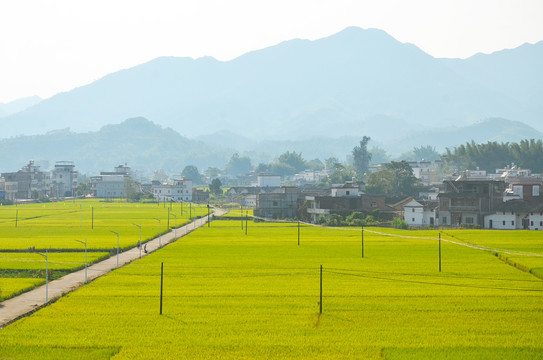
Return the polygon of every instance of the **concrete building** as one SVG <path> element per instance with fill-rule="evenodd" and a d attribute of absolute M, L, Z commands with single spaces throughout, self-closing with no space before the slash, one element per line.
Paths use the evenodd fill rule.
<path fill-rule="evenodd" d="M 408 203 L 404 205 L 404 219 L 409 226 L 415 227 L 430 226 L 439 225 L 438 220 L 438 201 L 418 201 L 413 199 Z"/>
<path fill-rule="evenodd" d="M 192 180 L 183 178 L 179 179 L 175 179 L 172 184 L 167 184 L 153 185 L 152 189 L 154 198 L 158 201 L 163 202 L 191 202 L 193 198 Z"/>
<path fill-rule="evenodd" d="M 503 202 L 503 196 L 505 189 L 505 182 L 501 180 L 473 179 L 474 178 L 466 179 L 461 177 L 453 181 L 449 180 L 444 181 L 444 191 L 438 195 L 439 201 L 439 222 L 440 226 L 459 226 L 464 224 L 483 227 L 485 216 L 493 214 Z"/>
<path fill-rule="evenodd" d="M 280 187 L 281 185 L 281 176 L 261 174 L 257 176 L 257 187 Z"/>
<path fill-rule="evenodd" d="M 115 199 L 126 198 L 127 194 L 127 186 L 130 179 L 130 168 L 125 165 L 120 165 L 114 168 L 115 171 L 109 172 L 101 172 L 100 175 L 91 178 L 91 190 L 95 197 L 107 199 Z"/>
<path fill-rule="evenodd" d="M 50 186 L 50 177 L 49 173 L 40 171 L 40 166 L 35 165 L 34 161 L 28 161 L 30 162 L 17 172 L 7 173 L 2 173 L 1 175 L 5 180 L 5 198 L 12 201 L 16 201 L 18 199 L 31 199 L 32 197 L 45 196 L 49 196 Z"/>
<path fill-rule="evenodd" d="M 75 169 L 74 163 L 70 161 L 57 161 L 54 168 L 51 172 L 51 186 L 50 197 L 56 198 L 65 197 L 69 197 L 74 196 L 74 191 L 77 186 L 78 173 Z"/>
<path fill-rule="evenodd" d="M 91 180 L 94 181 L 93 187 L 93 191 L 94 195 L 98 198 L 109 199 L 118 199 L 126 197 L 126 179 L 124 175 L 100 175 L 100 176 Z"/>
<path fill-rule="evenodd" d="M 297 187 L 282 186 L 282 187 L 271 192 L 261 193 L 256 196 L 256 208 L 254 211 L 254 215 L 260 217 L 272 219 L 282 219 L 289 218 L 293 219 L 298 217 L 298 196 L 299 192 Z"/>

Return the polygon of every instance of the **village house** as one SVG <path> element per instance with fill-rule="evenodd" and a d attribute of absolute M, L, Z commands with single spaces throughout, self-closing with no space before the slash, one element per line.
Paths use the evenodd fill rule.
<path fill-rule="evenodd" d="M 174 179 L 172 183 L 169 184 L 165 183 L 166 184 L 153 185 L 152 189 L 154 198 L 160 202 L 191 202 L 193 198 L 192 180 L 183 178 L 178 179 Z"/>
<path fill-rule="evenodd" d="M 54 198 L 74 196 L 74 190 L 77 186 L 78 180 L 78 173 L 75 169 L 75 164 L 71 161 L 57 161 L 54 168 L 51 172 L 51 194 L 50 196 Z"/>
<path fill-rule="evenodd" d="M 408 225 L 412 227 L 435 226 L 439 225 L 438 216 L 438 207 L 439 203 L 436 201 L 423 201 L 413 199 L 404 205 L 404 219 Z"/>
<path fill-rule="evenodd" d="M 101 172 L 100 175 L 91 178 L 91 190 L 94 196 L 98 198 L 110 199 L 125 198 L 127 195 L 127 182 L 130 177 L 130 168 L 125 165 L 116 166 L 113 172 Z"/>
<path fill-rule="evenodd" d="M 443 184 L 444 188 L 443 192 L 438 195 L 439 201 L 439 222 L 440 226 L 455 226 L 466 225 L 484 227 L 484 216 L 493 214 L 503 202 L 503 196 L 505 189 L 505 182 L 502 180 L 490 180 L 480 174 L 480 178 L 476 178 L 472 177 L 468 179 L 462 176 L 454 180 L 445 180 Z"/>
<path fill-rule="evenodd" d="M 50 192 L 50 174 L 47 172 L 40 171 L 40 166 L 36 165 L 33 161 L 28 161 L 30 162 L 20 170 L 16 172 L 1 173 L 1 175 L 4 179 L 4 195 L 6 200 L 14 201 L 22 199 L 29 199 L 40 196 L 48 196 Z"/>
<path fill-rule="evenodd" d="M 254 215 L 260 217 L 272 219 L 298 218 L 298 199 L 299 191 L 297 187 L 282 186 L 282 187 L 266 192 L 260 193 L 256 195 L 256 208 L 254 211 Z"/>

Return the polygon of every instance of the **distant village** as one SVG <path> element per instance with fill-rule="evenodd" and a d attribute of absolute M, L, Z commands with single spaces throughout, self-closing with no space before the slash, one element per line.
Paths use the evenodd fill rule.
<path fill-rule="evenodd" d="M 514 165 L 498 169 L 493 174 L 483 170 L 466 170 L 459 174 L 438 175 L 439 160 L 433 162 L 427 161 L 407 162 L 419 185 L 417 194 L 407 196 L 367 193 L 366 184 L 353 178 L 337 184 L 328 184 L 322 181 L 331 175 L 330 169 L 306 170 L 288 177 L 262 173 L 240 175 L 237 183 L 226 177 L 206 180 L 210 187 L 194 185 L 193 180 L 181 176 L 170 179 L 143 181 L 133 181 L 131 169 L 126 164 L 90 177 L 79 174 L 74 163 L 70 161 L 57 161 L 51 171 L 41 171 L 39 166 L 32 160 L 16 172 L 2 173 L 0 179 L 0 202 L 6 204 L 90 197 L 108 200 L 123 199 L 130 201 L 187 202 L 221 204 L 237 204 L 242 208 L 253 208 L 255 217 L 270 219 L 296 219 L 309 222 L 333 225 L 369 225 L 389 222 L 412 228 L 457 227 L 495 229 L 518 229 L 543 230 L 543 195 L 541 191 L 543 180 L 540 174 L 532 174 L 531 169 L 522 169 Z M 383 165 L 370 165 L 369 173 L 378 172 Z M 235 185 L 221 189 L 222 183 Z"/>

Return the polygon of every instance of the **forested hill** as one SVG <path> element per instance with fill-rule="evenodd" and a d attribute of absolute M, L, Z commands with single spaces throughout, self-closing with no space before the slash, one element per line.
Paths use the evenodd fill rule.
<path fill-rule="evenodd" d="M 96 174 L 100 171 L 111 171 L 114 166 L 126 163 L 135 170 L 152 171 L 162 169 L 171 174 L 179 174 L 185 165 L 198 164 L 203 167 L 212 166 L 221 166 L 227 162 L 232 152 L 219 147 L 188 139 L 169 128 L 163 128 L 144 118 L 131 118 L 117 125 L 108 125 L 95 132 L 75 133 L 68 130 L 61 130 L 38 136 L 22 136 L 8 139 L 0 140 L 0 172 L 15 171 L 32 159 L 37 160 L 48 159 L 53 167 L 54 161 L 65 160 L 74 161 L 78 171 L 89 174 Z"/>
<path fill-rule="evenodd" d="M 399 42 L 381 30 L 350 27 L 329 37 L 312 41 L 295 39 L 223 62 L 208 57 L 199 59 L 163 57 L 138 66 L 108 75 L 90 84 L 49 98 L 21 112 L 0 119 L 3 137 L 44 133 L 51 130 L 69 128 L 73 131 L 97 131 L 100 127 L 133 117 L 144 116 L 165 127 L 169 127 L 186 136 L 194 137 L 225 129 L 237 134 L 260 140 L 293 140 L 312 137 L 370 136 L 377 140 L 378 125 L 393 136 L 401 136 L 411 129 L 434 127 L 467 126 L 489 117 L 503 117 L 538 127 L 543 116 L 542 84 L 543 42 L 508 51 L 506 60 L 499 60 L 501 52 L 465 60 L 436 59 L 413 45 Z"/>

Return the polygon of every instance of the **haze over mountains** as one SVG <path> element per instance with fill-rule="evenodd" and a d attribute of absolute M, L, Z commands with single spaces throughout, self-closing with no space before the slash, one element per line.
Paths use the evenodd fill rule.
<path fill-rule="evenodd" d="M 185 137 L 195 138 L 234 150 L 258 152 L 264 149 L 270 153 L 270 146 L 282 147 L 311 142 L 349 144 L 350 150 L 362 135 L 370 135 L 375 142 L 390 152 L 402 152 L 419 145 L 438 144 L 438 149 L 463 143 L 472 139 L 483 142 L 488 140 L 519 141 L 518 137 L 541 137 L 543 113 L 543 42 L 485 55 L 479 54 L 465 60 L 434 58 L 413 45 L 400 43 L 381 30 L 348 28 L 341 32 L 320 40 L 293 40 L 246 54 L 230 61 L 222 62 L 209 57 L 199 59 L 163 57 L 138 66 L 111 74 L 90 84 L 42 101 L 20 112 L 0 118 L 2 137 L 43 134 L 52 130 L 69 128 L 73 132 L 97 131 L 103 126 L 121 123 L 124 119 L 142 116 Z M 317 158 L 318 151 L 305 155 Z M 451 138 L 458 139 L 458 143 L 448 144 Z M 351 147 L 346 137 L 355 140 Z M 263 148 L 253 144 L 267 144 Z"/>

